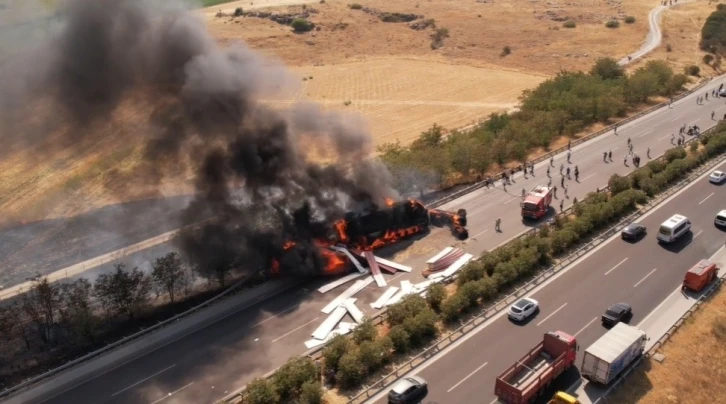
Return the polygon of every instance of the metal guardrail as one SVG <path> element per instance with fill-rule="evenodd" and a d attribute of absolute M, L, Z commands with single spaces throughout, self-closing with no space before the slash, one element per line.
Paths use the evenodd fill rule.
<path fill-rule="evenodd" d="M 571 142 L 570 147 L 579 145 L 623 125 L 671 104 L 671 102 L 664 102 L 653 106 L 595 132 L 592 133 Z M 485 186 L 487 182 L 485 179 L 452 194 L 435 201 L 427 205 L 433 209 L 442 205 Z M 675 102 L 692 94 L 704 87 L 714 79 L 724 75 L 721 75 L 701 80 L 701 82 L 693 88 L 685 92 L 674 97 L 671 101 Z M 537 164 L 550 158 L 567 150 L 569 146 L 562 146 L 528 162 L 529 164 Z M 501 178 L 502 172 L 497 176 Z M 473 130 L 476 126 L 467 130 Z"/>
<path fill-rule="evenodd" d="M 621 374 L 599 399 L 592 403 L 595 404 L 605 403 L 609 401 L 608 396 L 614 392 L 644 361 L 654 355 L 675 333 L 685 322 L 685 321 L 699 309 L 701 305 L 711 298 L 724 282 L 724 278 L 717 278 L 716 282 L 712 284 L 708 291 L 698 298 L 687 312 L 678 319 L 675 322 L 644 355 L 642 355 Z"/>
<path fill-rule="evenodd" d="M 602 232 L 592 240 L 574 251 L 551 267 L 544 270 L 533 279 L 527 282 L 513 292 L 485 308 L 483 312 L 436 342 L 398 367 L 398 368 L 371 385 L 348 401 L 349 404 L 364 402 L 391 384 L 400 377 L 418 366 L 451 344 L 495 315 L 514 301 L 530 291 L 568 266 L 621 230 L 635 218 L 649 211 L 726 158 L 726 152 L 698 168 L 685 178 L 673 184 L 645 205 L 625 217 Z M 247 386 L 244 386 L 218 402 L 235 404 L 241 402 L 241 395 Z M 309 350 L 301 356 L 309 356 L 314 360 L 322 359 L 323 345 Z M 371 319 L 374 325 L 378 325 L 384 322 L 386 309 L 383 309 Z M 701 136 L 708 136 L 714 129 L 716 125 L 702 132 L 700 137 L 694 136 L 686 140 L 685 144 L 700 140 Z M 506 242 L 536 234 L 539 228 L 533 228 Z M 574 210 L 572 205 L 557 215 L 570 214 Z M 442 281 L 450 284 L 456 279 L 456 274 Z M 266 373 L 262 378 L 270 378 L 278 369 Z M 599 188 L 597 192 L 608 192 L 610 187 Z M 653 160 L 665 159 L 662 155 Z M 627 176 L 634 175 L 635 170 Z"/>
<path fill-rule="evenodd" d="M 26 381 L 0 392 L 0 398 L 19 392 L 39 382 L 71 368 L 96 357 L 109 353 L 112 350 L 137 339 L 159 330 L 183 318 L 201 310 L 223 298 L 228 295 L 234 290 L 249 280 L 249 277 L 245 277 L 221 293 L 204 302 L 166 320 L 149 327 L 106 346 L 51 370 L 27 380 Z"/>

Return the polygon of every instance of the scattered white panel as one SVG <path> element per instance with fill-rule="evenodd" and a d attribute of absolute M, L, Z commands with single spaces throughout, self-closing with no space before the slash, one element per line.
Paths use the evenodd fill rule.
<path fill-rule="evenodd" d="M 391 305 L 398 302 L 405 296 L 413 292 L 413 287 L 410 281 L 405 280 L 401 282 L 401 290 L 386 303 L 386 305 Z"/>
<path fill-rule="evenodd" d="M 441 273 L 447 277 L 453 275 L 457 271 L 462 268 L 465 264 L 473 258 L 473 255 L 467 253 L 461 257 L 455 262 L 445 270 Z"/>
<path fill-rule="evenodd" d="M 433 282 L 432 280 L 429 280 L 413 285 L 413 289 L 417 292 L 421 292 L 426 290 Z"/>
<path fill-rule="evenodd" d="M 412 268 L 407 266 L 396 263 L 379 257 L 375 256 L 375 259 L 379 264 L 388 266 L 397 270 L 405 272 L 411 272 Z M 364 256 L 362 252 L 361 254 L 362 258 Z"/>
<path fill-rule="evenodd" d="M 347 275 L 325 285 L 317 289 L 321 293 L 325 293 L 331 290 L 336 288 L 341 285 L 362 276 L 366 274 L 363 273 L 352 273 Z"/>
<path fill-rule="evenodd" d="M 371 307 L 376 309 L 380 309 L 384 306 L 399 289 L 398 287 L 390 287 L 379 297 L 380 298 L 370 305 L 372 306 Z"/>
<path fill-rule="evenodd" d="M 358 324 L 356 323 L 347 322 L 341 321 L 339 324 L 338 328 L 342 330 L 347 329 L 348 329 L 352 330 L 358 326 Z"/>
<path fill-rule="evenodd" d="M 428 280 L 437 282 L 438 281 L 442 280 L 447 277 L 442 273 L 439 272 L 431 275 L 427 278 Z"/>
<path fill-rule="evenodd" d="M 329 316 L 312 334 L 313 338 L 320 340 L 324 340 L 328 336 L 347 313 L 347 309 L 344 307 L 337 307 Z"/>
<path fill-rule="evenodd" d="M 347 249 L 340 247 L 335 246 L 337 247 L 332 247 L 335 249 L 345 254 L 356 267 L 360 273 L 366 273 L 368 272 L 360 263 Z"/>
<path fill-rule="evenodd" d="M 340 327 L 337 329 L 332 331 L 324 340 L 312 339 L 305 342 L 305 346 L 310 349 L 323 345 L 329 341 L 333 338 L 338 335 L 345 335 L 349 334 L 352 330 L 352 328 L 346 328 Z"/>
<path fill-rule="evenodd" d="M 442 258 L 453 250 L 453 247 L 447 247 L 426 262 L 428 267 L 432 265 L 437 261 Z"/>
<path fill-rule="evenodd" d="M 367 279 L 357 281 L 322 309 L 321 311 L 326 314 L 330 314 L 335 308 L 342 304 L 344 300 L 351 297 L 357 293 L 375 280 L 372 277 Z"/>
<path fill-rule="evenodd" d="M 364 315 L 362 311 L 355 305 L 355 299 L 346 299 L 343 304 L 343 305 L 354 320 L 359 324 L 363 322 Z"/>

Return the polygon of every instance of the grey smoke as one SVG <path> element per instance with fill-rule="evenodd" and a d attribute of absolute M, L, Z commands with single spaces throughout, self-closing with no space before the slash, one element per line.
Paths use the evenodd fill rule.
<path fill-rule="evenodd" d="M 395 196 L 387 169 L 371 157 L 372 141 L 362 121 L 324 110 L 311 103 L 297 105 L 285 111 L 275 111 L 258 102 L 267 96 L 284 94 L 300 82 L 280 64 L 264 58 L 241 43 L 221 48 L 207 32 L 203 23 L 179 3 L 130 0 L 68 0 L 60 11 L 62 18 L 56 33 L 0 71 L 0 95 L 14 99 L 0 104 L 0 116 L 7 121 L 0 129 L 5 144 L 23 145 L 41 142 L 63 145 L 99 136 L 94 129 L 105 122 L 125 99 L 142 94 L 157 106 L 147 114 L 154 129 L 142 134 L 147 164 L 144 174 L 149 180 L 158 180 L 165 175 L 164 164 L 192 164 L 196 169 L 196 197 L 184 214 L 184 224 L 213 217 L 201 230 L 183 234 L 178 244 L 194 263 L 212 272 L 245 264 L 261 269 L 282 255 L 281 244 L 294 238 L 300 247 L 283 262 L 283 270 L 315 272 L 322 265 L 313 241 L 325 237 L 330 223 L 360 204 L 380 204 L 385 197 Z M 53 115 L 38 127 L 30 127 L 24 118 L 22 105 L 50 97 Z M 314 149 L 328 158 L 327 164 L 311 163 L 305 156 Z M 44 137 L 54 125 L 66 125 L 63 135 L 53 140 Z"/>

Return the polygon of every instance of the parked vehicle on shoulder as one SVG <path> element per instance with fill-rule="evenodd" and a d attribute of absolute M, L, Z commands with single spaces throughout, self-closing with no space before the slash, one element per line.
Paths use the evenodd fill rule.
<path fill-rule="evenodd" d="M 624 240 L 636 241 L 642 237 L 646 234 L 646 228 L 644 225 L 637 223 L 632 223 L 624 228 L 621 233 L 621 238 Z"/>
<path fill-rule="evenodd" d="M 428 393 L 427 382 L 422 378 L 418 376 L 412 376 L 401 379 L 397 382 L 389 392 L 388 401 L 391 404 L 402 404 L 417 403 L 425 397 Z"/>
<path fill-rule="evenodd" d="M 726 227 L 726 210 L 721 210 L 716 216 L 715 220 L 714 221 L 715 225 L 718 226 Z"/>
<path fill-rule="evenodd" d="M 529 317 L 535 313 L 539 306 L 537 301 L 533 299 L 529 298 L 522 298 L 511 306 L 508 312 L 508 317 L 516 321 L 522 321 Z"/>
<path fill-rule="evenodd" d="M 584 378 L 598 384 L 607 385 L 613 380 L 628 366 L 643 353 L 648 338 L 645 332 L 635 327 L 619 322 L 604 335 L 586 349 L 580 371 Z"/>
<path fill-rule="evenodd" d="M 691 223 L 689 219 L 682 215 L 676 214 L 661 224 L 657 237 L 660 242 L 669 243 L 676 240 L 691 229 Z"/>
<path fill-rule="evenodd" d="M 715 171 L 709 175 L 709 181 L 712 183 L 719 184 L 725 181 L 726 179 L 726 172 L 720 171 Z"/>
<path fill-rule="evenodd" d="M 601 321 L 603 325 L 613 326 L 620 322 L 626 322 L 632 315 L 632 309 L 630 305 L 626 303 L 617 303 L 610 306 L 601 317 Z"/>
<path fill-rule="evenodd" d="M 684 290 L 689 289 L 695 292 L 699 292 L 711 282 L 717 275 L 720 268 L 714 263 L 709 260 L 703 259 L 687 271 L 684 278 L 683 285 Z"/>

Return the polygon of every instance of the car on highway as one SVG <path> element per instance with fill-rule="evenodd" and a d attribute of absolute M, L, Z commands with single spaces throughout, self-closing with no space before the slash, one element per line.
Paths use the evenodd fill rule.
<path fill-rule="evenodd" d="M 720 184 L 726 180 L 726 172 L 720 171 L 716 171 L 712 172 L 709 176 L 709 181 L 712 183 L 716 184 Z"/>
<path fill-rule="evenodd" d="M 601 317 L 601 321 L 603 325 L 609 326 L 613 326 L 620 322 L 626 322 L 632 315 L 632 309 L 630 305 L 626 303 L 617 303 L 610 306 Z"/>
<path fill-rule="evenodd" d="M 518 321 L 522 321 L 526 319 L 535 313 L 539 306 L 539 304 L 536 300 L 529 298 L 522 298 L 513 304 L 510 308 L 508 312 L 508 317 L 513 320 Z"/>
<path fill-rule="evenodd" d="M 632 223 L 627 226 L 621 231 L 621 238 L 624 240 L 636 241 L 642 237 L 646 234 L 646 228 L 644 225 L 637 223 Z"/>
<path fill-rule="evenodd" d="M 422 378 L 418 376 L 411 376 L 402 379 L 397 382 L 389 392 L 388 397 L 388 403 L 393 404 L 401 404 L 418 403 L 428 394 L 427 382 Z"/>
<path fill-rule="evenodd" d="M 716 226 L 726 227 L 726 210 L 721 210 L 716 216 L 714 222 Z"/>

